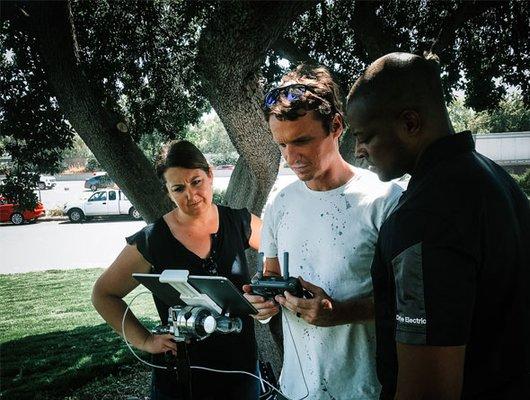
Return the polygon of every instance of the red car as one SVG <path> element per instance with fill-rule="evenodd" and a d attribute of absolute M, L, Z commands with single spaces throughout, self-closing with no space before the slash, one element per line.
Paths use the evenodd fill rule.
<path fill-rule="evenodd" d="M 11 203 L 6 199 L 0 195 L 0 222 L 6 222 L 11 221 L 14 225 L 19 225 L 27 221 L 34 220 L 44 215 L 45 211 L 44 207 L 42 203 L 38 203 L 34 210 L 29 210 L 19 211 L 17 206 Z"/>

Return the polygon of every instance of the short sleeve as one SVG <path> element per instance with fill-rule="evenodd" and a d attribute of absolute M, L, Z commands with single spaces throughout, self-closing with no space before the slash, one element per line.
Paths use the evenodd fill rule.
<path fill-rule="evenodd" d="M 260 247 L 260 252 L 263 253 L 266 258 L 276 258 L 278 253 L 277 238 L 276 220 L 276 216 L 274 210 L 274 201 L 269 201 L 266 205 L 263 216 L 263 222 L 261 234 Z"/>
<path fill-rule="evenodd" d="M 225 229 L 229 229 L 224 233 L 230 232 L 230 237 L 234 236 L 243 243 L 243 249 L 245 250 L 250 247 L 249 242 L 252 232 L 251 223 L 251 215 L 247 208 L 237 209 L 218 205 L 219 215 L 226 225 Z"/>
<path fill-rule="evenodd" d="M 375 227 L 379 230 L 383 223 L 394 210 L 399 202 L 400 199 L 403 193 L 403 188 L 394 182 L 387 183 L 387 189 L 385 193 L 376 204 L 375 211 L 375 219 L 374 223 Z"/>
<path fill-rule="evenodd" d="M 410 344 L 443 346 L 466 345 L 470 334 L 476 286 L 476 262 L 465 249 L 464 241 L 460 239 L 458 233 L 449 224 L 435 218 L 430 220 L 424 226 L 420 240 L 403 250 L 392 259 L 392 265 L 395 282 L 396 312 L 396 342 Z"/>
<path fill-rule="evenodd" d="M 151 226 L 148 226 L 143 229 L 130 236 L 126 237 L 126 242 L 130 245 L 136 246 L 137 249 L 147 262 L 148 261 L 151 265 L 155 265 L 154 258 L 152 254 L 153 252 L 149 243 L 149 234 Z"/>

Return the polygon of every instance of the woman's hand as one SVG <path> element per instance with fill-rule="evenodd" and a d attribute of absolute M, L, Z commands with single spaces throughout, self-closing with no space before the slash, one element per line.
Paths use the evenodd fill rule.
<path fill-rule="evenodd" d="M 258 310 L 258 314 L 251 315 L 254 319 L 261 320 L 266 320 L 277 314 L 279 311 L 279 305 L 272 299 L 267 301 L 261 296 L 251 294 L 252 290 L 250 285 L 244 285 L 243 288 L 245 298 Z"/>
<path fill-rule="evenodd" d="M 164 353 L 168 351 L 171 351 L 173 355 L 177 355 L 177 345 L 172 334 L 155 335 L 151 333 L 146 338 L 143 345 L 140 349 L 149 353 L 154 354 Z"/>

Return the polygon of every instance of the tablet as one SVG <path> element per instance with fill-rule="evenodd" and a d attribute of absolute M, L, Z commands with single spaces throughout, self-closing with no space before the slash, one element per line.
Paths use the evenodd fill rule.
<path fill-rule="evenodd" d="M 245 298 L 228 278 L 220 276 L 196 276 L 190 275 L 187 282 L 199 292 L 208 295 L 222 310 L 223 314 L 227 313 L 232 316 L 243 316 L 251 314 L 256 314 L 259 312 Z M 168 283 L 163 283 L 159 282 L 160 274 L 144 274 L 134 273 L 132 276 L 150 290 L 156 296 L 167 305 L 172 306 L 185 304 L 180 298 L 180 293 Z"/>
<path fill-rule="evenodd" d="M 183 306 L 187 305 L 180 298 L 180 293 L 174 288 L 170 285 L 166 283 L 161 283 L 159 280 L 160 275 L 154 274 L 133 273 L 132 276 L 138 281 L 151 291 L 157 298 L 163 302 L 168 306 L 175 306 L 179 305 Z"/>

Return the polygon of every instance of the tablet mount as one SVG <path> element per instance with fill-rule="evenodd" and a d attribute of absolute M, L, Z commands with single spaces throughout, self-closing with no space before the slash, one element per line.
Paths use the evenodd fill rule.
<path fill-rule="evenodd" d="M 242 320 L 238 317 L 230 317 L 228 313 L 224 314 L 220 306 L 216 303 L 206 293 L 201 293 L 188 282 L 189 271 L 185 270 L 164 270 L 159 278 L 160 283 L 164 283 L 169 285 L 175 289 L 180 295 L 179 299 L 187 305 L 174 305 L 169 307 L 168 318 L 168 325 L 157 326 L 153 333 L 158 334 L 172 334 L 177 342 L 199 341 L 204 339 L 214 333 L 240 333 L 242 329 Z M 157 292 L 152 290 L 155 296 Z"/>

